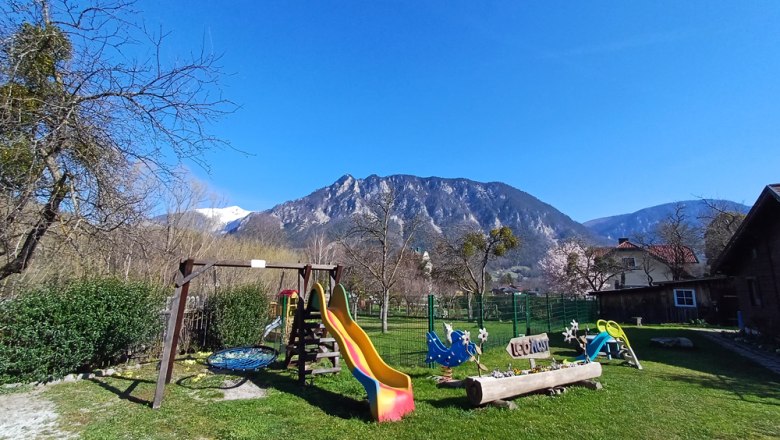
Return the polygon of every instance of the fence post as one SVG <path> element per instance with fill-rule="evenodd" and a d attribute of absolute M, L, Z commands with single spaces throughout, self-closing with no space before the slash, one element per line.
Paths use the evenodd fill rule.
<path fill-rule="evenodd" d="M 578 297 L 576 296 L 574 297 L 575 311 L 575 318 L 579 324 L 580 321 L 579 308 L 580 308 L 579 305 Z"/>
<path fill-rule="evenodd" d="M 547 292 L 546 295 L 546 301 L 547 315 L 548 333 L 551 333 L 551 308 L 550 303 L 549 292 Z"/>
<path fill-rule="evenodd" d="M 526 327 L 526 331 L 525 335 L 527 336 L 531 334 L 531 326 L 530 317 L 531 319 L 530 310 L 530 296 L 526 294 L 525 297 L 525 307 Z"/>
<path fill-rule="evenodd" d="M 564 293 L 561 293 L 561 302 L 563 309 L 563 326 L 565 327 L 568 321 L 568 320 L 566 312 L 566 305 L 564 295 Z"/>
<path fill-rule="evenodd" d="M 517 306 L 517 302 L 516 298 L 517 294 L 513 292 L 512 295 L 512 300 L 513 320 L 512 318 L 513 326 L 513 338 L 518 336 L 518 331 Z"/>
<path fill-rule="evenodd" d="M 478 296 L 478 328 L 480 329 L 484 328 L 484 293 L 480 293 Z"/>
<path fill-rule="evenodd" d="M 434 321 L 435 317 L 434 302 L 434 295 L 429 293 L 428 298 L 428 331 L 434 331 Z"/>
<path fill-rule="evenodd" d="M 435 316 L 435 312 L 434 295 L 431 293 L 429 293 L 428 298 L 428 331 L 433 333 L 435 324 L 434 322 Z M 429 368 L 433 368 L 435 364 L 431 362 L 427 364 Z"/>

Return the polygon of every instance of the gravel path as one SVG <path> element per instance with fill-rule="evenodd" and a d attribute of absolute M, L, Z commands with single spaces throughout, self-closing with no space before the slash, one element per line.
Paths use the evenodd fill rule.
<path fill-rule="evenodd" d="M 57 420 L 58 416 L 55 410 L 55 405 L 42 396 L 43 388 L 37 388 L 33 391 L 0 395 L 0 434 L 0 439 L 69 438 L 69 434 L 58 430 Z"/>

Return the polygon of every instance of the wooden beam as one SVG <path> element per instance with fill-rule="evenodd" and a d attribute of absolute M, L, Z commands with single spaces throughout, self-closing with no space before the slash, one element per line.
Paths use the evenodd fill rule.
<path fill-rule="evenodd" d="M 171 301 L 163 348 L 163 355 L 160 365 L 157 384 L 153 404 L 153 409 L 158 409 L 161 405 L 164 395 L 165 385 L 170 382 L 170 377 L 172 373 L 178 341 L 178 337 L 181 327 L 181 323 L 189 287 L 189 281 L 178 286 Z M 192 273 L 193 265 L 193 260 L 189 259 L 181 262 L 177 276 L 177 281 L 185 280 Z"/>
<path fill-rule="evenodd" d="M 305 385 L 306 370 L 305 353 L 305 331 L 304 320 L 305 302 L 304 298 L 307 285 L 307 276 L 310 272 L 307 275 L 305 267 L 298 270 L 298 283 L 299 287 L 298 302 L 298 306 L 296 310 L 296 321 L 298 325 L 296 329 L 298 338 L 298 344 L 297 349 L 298 359 L 297 363 L 298 371 L 298 381 L 300 385 Z"/>
<path fill-rule="evenodd" d="M 207 263 L 197 270 L 186 277 L 176 282 L 174 286 L 179 287 L 189 282 L 193 279 L 197 277 L 212 267 L 214 267 L 217 261 L 213 261 Z"/>
<path fill-rule="evenodd" d="M 285 269 L 298 270 L 303 269 L 307 266 L 310 266 L 312 270 L 322 270 L 329 271 L 334 269 L 338 266 L 327 264 L 316 264 L 294 263 L 278 263 L 266 262 L 265 267 L 267 269 Z M 239 261 L 235 260 L 193 260 L 194 266 L 204 266 L 213 263 L 214 266 L 221 267 L 252 268 L 251 260 L 243 260 Z"/>
<path fill-rule="evenodd" d="M 340 282 L 343 271 L 343 265 L 337 265 L 334 269 L 330 271 L 330 292 L 332 293 L 336 287 Z"/>
<path fill-rule="evenodd" d="M 536 391 L 595 378 L 601 376 L 602 372 L 601 364 L 594 362 L 583 365 L 562 369 L 503 378 L 483 377 L 471 377 L 466 379 L 466 391 L 469 401 L 475 405 L 480 405 L 497 400 L 501 400 Z"/>

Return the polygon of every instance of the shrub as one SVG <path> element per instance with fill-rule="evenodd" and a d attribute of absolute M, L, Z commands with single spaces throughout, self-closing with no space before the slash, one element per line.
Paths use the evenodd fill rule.
<path fill-rule="evenodd" d="M 49 286 L 24 292 L 15 298 L 0 303 L 0 382 L 37 380 L 42 381 L 72 372 L 102 366 L 121 359 L 159 334 L 161 327 L 160 312 L 164 299 L 159 290 L 145 284 L 127 283 L 114 279 L 96 279 L 69 283 L 63 287 Z"/>
<path fill-rule="evenodd" d="M 210 338 L 213 348 L 220 348 L 259 344 L 267 318 L 269 304 L 265 287 L 259 284 L 239 287 L 212 295 L 208 300 L 207 309 L 211 315 Z"/>

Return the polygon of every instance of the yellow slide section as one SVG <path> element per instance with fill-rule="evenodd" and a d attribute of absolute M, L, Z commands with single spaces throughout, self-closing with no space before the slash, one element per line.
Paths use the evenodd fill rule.
<path fill-rule="evenodd" d="M 341 283 L 335 288 L 327 308 L 321 306 L 325 303 L 324 290 L 320 284 L 315 284 L 310 294 L 309 300 L 320 306 L 323 323 L 339 345 L 341 353 L 350 370 L 366 390 L 374 419 L 381 422 L 399 420 L 406 414 L 414 410 L 414 404 L 411 380 L 409 376 L 394 369 L 386 364 L 379 355 L 370 339 L 363 329 L 353 320 L 349 311 L 347 294 Z"/>

